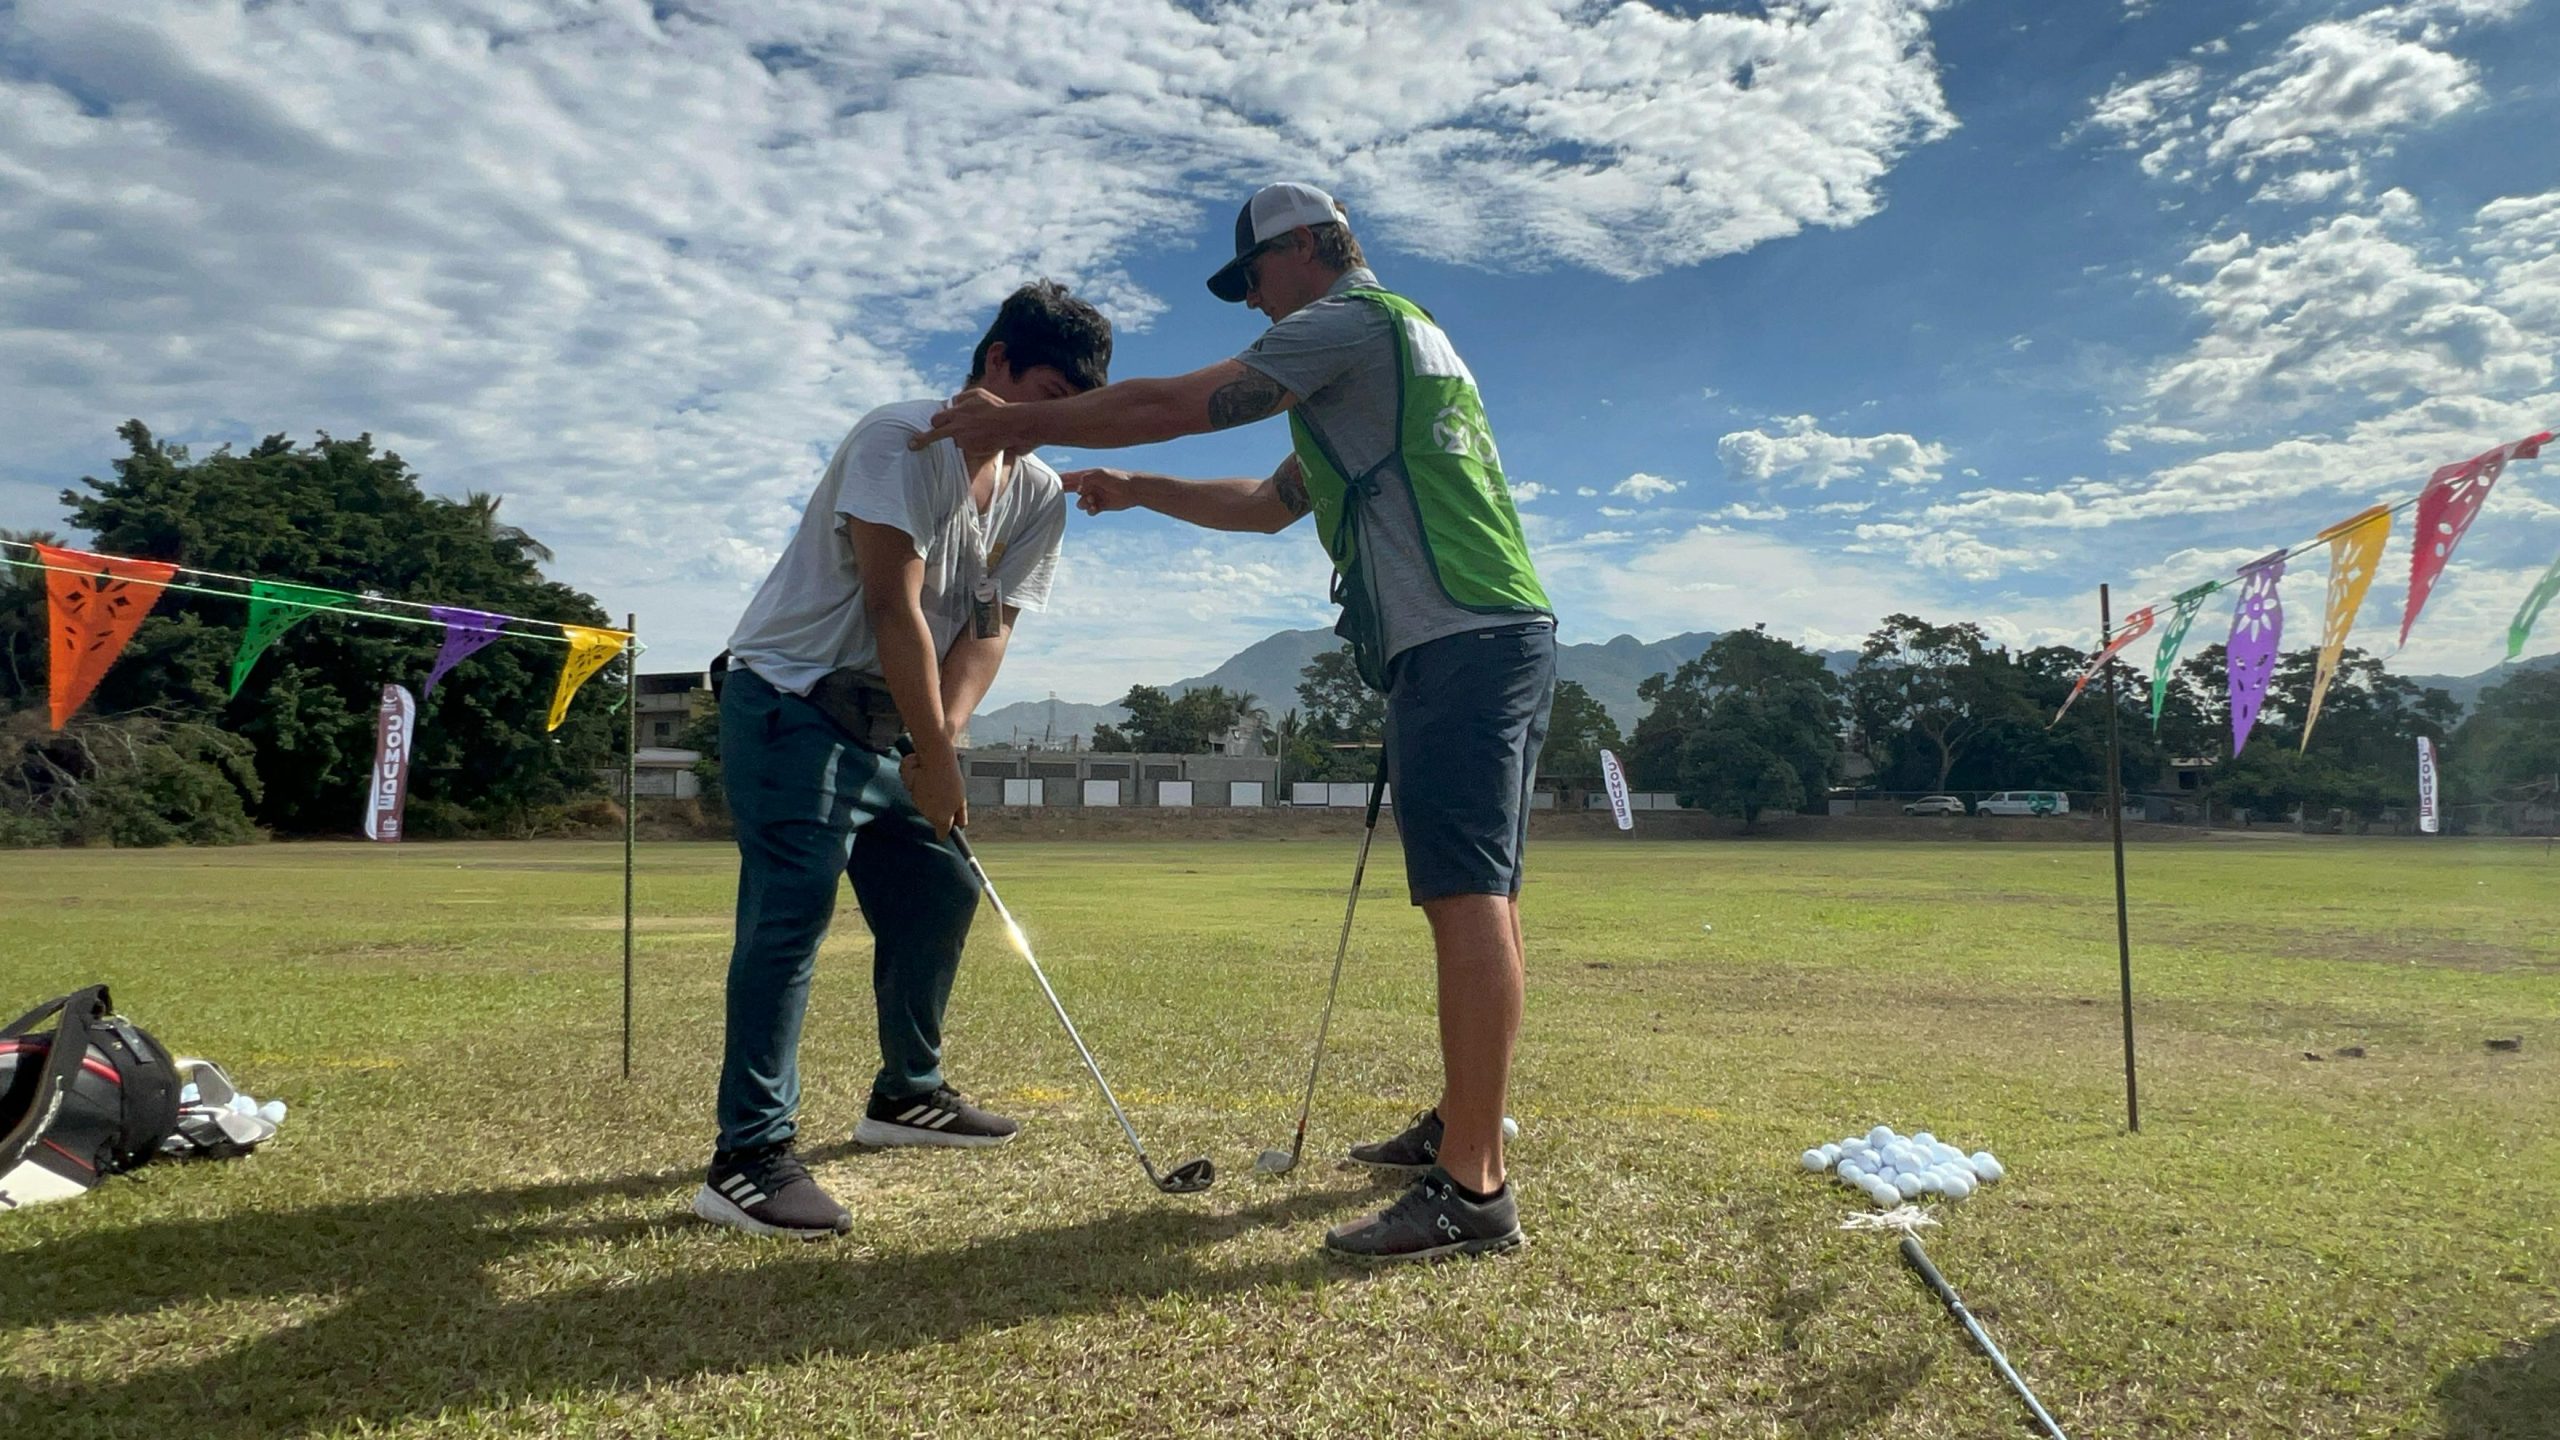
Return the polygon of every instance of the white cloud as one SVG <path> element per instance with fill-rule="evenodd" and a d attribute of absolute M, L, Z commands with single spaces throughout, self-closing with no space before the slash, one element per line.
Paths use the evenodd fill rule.
<path fill-rule="evenodd" d="M 1516 504 L 1532 503 L 1550 493 L 1549 488 L 1533 481 L 1516 481 L 1509 484 L 1509 491 Z"/>
<path fill-rule="evenodd" d="M 1859 525 L 1855 528 L 1856 542 L 1841 547 L 1852 553 L 1899 557 L 1911 563 L 1951 573 L 1968 582 L 1989 582 L 2019 568 L 2032 568 L 2057 558 L 2053 551 L 2031 547 L 1998 545 L 1971 532 L 1930 524 L 1885 522 Z"/>
<path fill-rule="evenodd" d="M 2216 165 L 2239 164 L 2303 152 L 2319 141 L 2418 127 L 2449 116 L 2477 100 L 2480 94 L 2472 68 L 2460 59 L 2383 32 L 2369 24 L 2321 22 L 2297 32 L 2274 63 L 2245 75 L 2210 108 L 2205 159 Z"/>
<path fill-rule="evenodd" d="M 2131 424 L 2118 427 L 2109 434 L 2104 444 L 2111 453 L 2124 453 L 2139 445 L 2188 445 L 2204 443 L 2210 438 L 2197 431 L 2171 426 L 2140 424 Z"/>
<path fill-rule="evenodd" d="M 1055 691 L 1065 698 L 1090 701 L 1114 699 L 1133 683 L 1165 683 L 1204 672 L 1278 629 L 1330 625 L 1336 612 L 1326 599 L 1330 567 L 1321 549 L 1302 528 L 1274 536 L 1169 534 L 1123 529 L 1125 518 L 1074 516 L 1048 610 L 1025 616 L 1010 644 L 998 687 L 983 709 Z"/>
<path fill-rule="evenodd" d="M 11 396 L 6 482 L 29 487 L 96 460 L 118 420 L 139 413 L 164 434 L 207 442 L 282 428 L 374 433 L 443 487 L 505 490 L 511 514 L 560 550 L 562 578 L 679 621 L 661 640 L 706 652 L 745 599 L 736 554 L 714 551 L 712 536 L 770 551 L 789 527 L 827 448 L 865 408 L 947 387 L 995 299 L 1034 273 L 1068 279 L 1131 327 L 1164 308 L 1125 268 L 1136 256 L 1216 236 L 1245 177 L 1310 172 L 1330 182 L 1367 236 L 1404 251 L 1469 264 L 1643 275 L 1875 213 L 1897 157 L 1951 129 L 1926 28 L 1936 0 L 1851 0 L 1738 15 L 1536 0 L 1435 7 L 1077 0 L 986 14 L 929 0 L 696 7 L 609 0 L 572 8 L 501 2 L 347 7 L 318 0 L 24 0 L 0 13 L 0 392 Z"/>
<path fill-rule="evenodd" d="M 1823 503 L 1812 507 L 1812 513 L 1831 515 L 1855 515 L 1864 513 L 1873 508 L 1875 501 L 1844 501 Z"/>
<path fill-rule="evenodd" d="M 1850 554 L 1836 546 L 1806 546 L 1766 532 L 1703 526 L 1638 546 L 1539 548 L 1535 558 L 1564 619 L 1564 639 L 1597 640 L 1622 632 L 1657 634 L 1700 629 L 1727 630 L 1765 622 L 1773 632 L 1821 648 L 1854 647 L 1887 614 L 1905 610 L 1923 614 L 1976 614 L 1978 607 L 1958 593 L 1946 571 L 1904 563 L 1899 557 Z"/>
<path fill-rule="evenodd" d="M 1595 497 L 1600 493 L 1596 488 L 1588 486 L 1577 487 L 1575 492 L 1578 497 L 1585 498 Z"/>
<path fill-rule="evenodd" d="M 1789 518 L 1791 512 L 1784 506 L 1753 507 L 1745 503 L 1735 502 L 1714 513 L 1719 518 L 1742 522 L 1772 522 L 1783 521 Z"/>
<path fill-rule="evenodd" d="M 1642 503 L 1649 503 L 1681 489 L 1683 483 L 1643 472 L 1636 472 L 1612 488 L 1611 494 L 1634 499 Z"/>
<path fill-rule="evenodd" d="M 1639 512 L 1633 508 L 1616 506 L 1601 506 L 1598 514 L 1608 518 L 1621 519 L 1633 516 Z"/>
<path fill-rule="evenodd" d="M 2196 277 L 2168 285 L 2210 326 L 2191 353 L 2156 372 L 2147 390 L 2157 422 L 2201 430 L 2434 395 L 2509 391 L 2547 383 L 2554 373 L 2551 346 L 2483 297 L 2484 285 L 2457 264 L 2431 259 L 2423 245 L 2417 201 L 2401 190 L 2382 195 L 2373 213 L 2339 215 L 2288 241 L 2258 244 L 2244 233 L 2191 251 L 2186 268 Z"/>
<path fill-rule="evenodd" d="M 1782 419 L 1774 432 L 1758 429 L 1728 433 L 1719 439 L 1718 452 L 1730 479 L 1756 483 L 1778 482 L 1824 488 L 1841 479 L 1871 479 L 1906 485 L 1927 484 L 1937 479 L 1950 456 L 1946 446 L 1897 433 L 1860 437 L 1829 434 L 1809 414 Z"/>
<path fill-rule="evenodd" d="M 2252 198 L 2255 203 L 2302 205 L 2325 203 L 2333 199 L 2360 200 L 2364 197 L 2361 162 L 2351 161 L 2336 169 L 2295 171 L 2263 186 Z"/>
<path fill-rule="evenodd" d="M 2468 26 L 2512 17 L 2524 0 L 2455 1 L 2379 7 L 2349 17 L 2319 20 L 2293 33 L 2268 62 L 2234 76 L 2216 77 L 2195 60 L 2183 60 L 2152 76 L 2119 82 L 2093 103 L 2090 114 L 2074 133 L 2109 132 L 2125 147 L 2139 151 L 2144 172 L 2181 183 L 2229 172 L 2247 180 L 2269 164 L 2304 167 L 2260 190 L 2261 200 L 2301 203 L 2339 193 L 2357 179 L 2352 155 L 2404 132 L 2434 124 L 2477 103 L 2482 93 L 2472 64 L 2439 48 Z M 2318 162 L 2343 150 L 2352 158 L 2343 166 Z M 2200 46 L 2195 53 L 2217 58 L 2224 51 Z"/>

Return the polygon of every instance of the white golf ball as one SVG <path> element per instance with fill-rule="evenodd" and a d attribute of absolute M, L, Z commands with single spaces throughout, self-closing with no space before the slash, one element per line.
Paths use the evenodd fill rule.
<path fill-rule="evenodd" d="M 1823 1155 L 1826 1166 L 1836 1163 L 1842 1156 L 1841 1146 L 1827 1143 L 1820 1147 L 1819 1153 Z"/>
<path fill-rule="evenodd" d="M 1905 1173 L 1897 1176 L 1893 1182 L 1894 1188 L 1903 1199 L 1910 1199 L 1917 1196 L 1921 1189 L 1921 1181 L 1917 1175 Z"/>
<path fill-rule="evenodd" d="M 2005 1175 L 2005 1169 L 1989 1151 L 1972 1154 L 1971 1162 L 1976 1173 L 1986 1184 L 1998 1183 Z"/>
<path fill-rule="evenodd" d="M 1843 1159 L 1838 1165 L 1837 1172 L 1841 1179 L 1854 1184 L 1862 1182 L 1866 1177 L 1865 1169 L 1852 1160 Z"/>
<path fill-rule="evenodd" d="M 1520 1132 L 1520 1128 L 1516 1120 L 1506 1114 L 1502 1119 L 1501 1126 L 1502 1132 L 1506 1141 L 1518 1138 Z"/>
<path fill-rule="evenodd" d="M 1961 1165 L 1967 1162 L 1966 1154 L 1953 1146 L 1942 1143 L 1936 1147 L 1936 1153 L 1939 1159 L 1948 1164 Z"/>
<path fill-rule="evenodd" d="M 1910 1138 L 1915 1142 L 1924 1146 L 1935 1145 L 1935 1137 L 1930 1131 L 1922 1130 L 1914 1133 Z"/>
<path fill-rule="evenodd" d="M 1960 1202 L 1970 1196 L 1975 1187 L 1975 1182 L 1960 1173 L 1951 1178 L 1944 1192 L 1948 1200 Z"/>
<path fill-rule="evenodd" d="M 1804 1169 L 1810 1172 L 1821 1172 L 1829 1167 L 1819 1149 L 1808 1149 L 1800 1154 L 1800 1162 Z"/>
<path fill-rule="evenodd" d="M 1872 1202 L 1882 1207 L 1891 1208 L 1899 1203 L 1900 1195 L 1897 1187 L 1882 1181 L 1872 1179 L 1864 1188 Z"/>
<path fill-rule="evenodd" d="M 1879 1125 L 1867 1133 L 1866 1140 L 1869 1145 L 1880 1150 L 1898 1138 L 1890 1127 Z"/>

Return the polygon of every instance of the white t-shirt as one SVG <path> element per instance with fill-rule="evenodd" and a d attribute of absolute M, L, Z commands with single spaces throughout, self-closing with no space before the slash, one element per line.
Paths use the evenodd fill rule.
<path fill-rule="evenodd" d="M 1004 604 L 1031 613 L 1045 608 L 1065 528 L 1065 501 L 1057 473 L 1036 457 L 1021 457 L 983 515 L 976 511 L 957 444 L 948 440 L 911 452 L 907 440 L 927 430 L 941 402 L 922 400 L 884 406 L 865 415 L 842 442 L 807 504 L 802 520 L 728 641 L 733 663 L 743 664 L 780 689 L 804 696 L 827 672 L 842 668 L 880 675 L 877 645 L 863 603 L 863 578 L 842 528 L 846 516 L 898 529 L 908 535 L 923 563 L 921 604 L 939 661 L 968 623 L 976 581 L 991 570 L 1002 587 Z"/>

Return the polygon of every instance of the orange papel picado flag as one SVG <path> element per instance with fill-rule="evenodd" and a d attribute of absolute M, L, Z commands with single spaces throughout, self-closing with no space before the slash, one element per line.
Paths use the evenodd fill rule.
<path fill-rule="evenodd" d="M 39 544 L 33 546 L 45 567 L 51 625 L 49 690 L 52 728 L 58 732 L 88 698 L 178 570 L 174 564 L 92 554 Z"/>
<path fill-rule="evenodd" d="M 623 632 L 563 624 L 562 628 L 569 642 L 569 650 L 549 712 L 546 730 L 555 732 L 564 721 L 570 701 L 579 688 L 623 650 L 630 636 Z"/>

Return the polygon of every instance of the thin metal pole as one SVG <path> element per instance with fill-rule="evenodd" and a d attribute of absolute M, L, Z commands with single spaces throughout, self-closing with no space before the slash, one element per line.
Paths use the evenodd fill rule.
<path fill-rule="evenodd" d="M 2123 805 L 2120 738 L 2120 689 L 2114 662 L 2107 663 L 2108 709 L 2108 789 L 2112 834 L 2120 960 L 2126 1094 L 2129 1131 L 2139 1133 L 2133 1001 L 2123 826 Z M 2100 585 L 2102 648 L 2112 641 L 2111 604 L 2108 585 Z"/>
<path fill-rule="evenodd" d="M 622 1077 L 628 1080 L 632 1066 L 634 951 L 634 906 L 636 841 L 638 720 L 637 701 L 637 657 L 636 612 L 627 612 L 625 628 L 633 634 L 626 651 L 626 744 L 623 921 Z"/>

